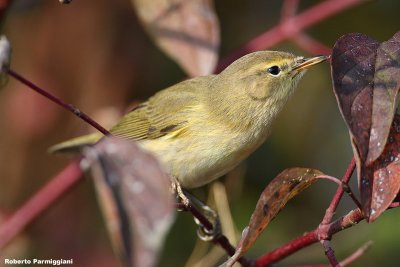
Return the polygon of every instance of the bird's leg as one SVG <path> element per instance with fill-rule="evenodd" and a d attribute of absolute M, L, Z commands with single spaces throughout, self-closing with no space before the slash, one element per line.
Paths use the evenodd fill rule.
<path fill-rule="evenodd" d="M 187 196 L 183 193 L 183 191 L 179 182 L 176 178 L 172 176 L 171 179 L 171 189 L 172 193 L 176 193 L 179 198 L 180 198 L 182 203 L 187 207 L 189 206 L 190 202 L 190 201 Z"/>
<path fill-rule="evenodd" d="M 185 207 L 189 208 L 189 205 L 199 207 L 202 211 L 201 213 L 203 217 L 211 223 L 212 227 L 209 229 L 202 224 L 200 220 L 194 217 L 195 222 L 199 227 L 197 233 L 199 238 L 204 241 L 209 241 L 213 240 L 221 234 L 221 228 L 220 223 L 217 212 L 212 209 L 200 200 L 193 195 L 188 192 L 183 190 L 179 182 L 175 177 L 171 177 L 171 189 L 172 193 L 176 193 Z"/>

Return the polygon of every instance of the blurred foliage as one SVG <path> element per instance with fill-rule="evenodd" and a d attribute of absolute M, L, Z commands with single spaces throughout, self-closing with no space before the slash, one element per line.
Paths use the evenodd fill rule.
<path fill-rule="evenodd" d="M 136 18 L 129 0 L 98 0 L 74 1 L 66 7 L 53 0 L 33 1 L 17 0 L 2 27 L 13 45 L 12 67 L 28 78 L 82 109 L 103 124 L 112 124 L 117 114 L 121 114 L 131 102 L 143 100 L 157 91 L 185 78 L 184 72 L 151 42 Z M 244 228 L 265 185 L 283 169 L 296 166 L 315 168 L 333 176 L 341 177 L 352 155 L 348 134 L 340 115 L 332 91 L 329 65 L 325 64 L 310 70 L 300 84 L 299 88 L 276 124 L 272 135 L 266 143 L 245 162 L 245 175 L 229 175 L 225 178 L 234 220 L 238 229 Z M 37 190 L 68 162 L 67 158 L 46 154 L 46 148 L 60 141 L 90 131 L 89 127 L 75 117 L 12 80 L 0 95 L 0 200 L 1 214 L 15 209 Z M 2 253 L 8 257 L 47 258 L 74 258 L 74 266 L 119 266 L 114 255 L 97 205 L 92 183 L 87 179 L 52 207 Z M 317 226 L 336 188 L 332 183 L 320 181 L 291 201 L 266 230 L 247 255 L 254 257 L 272 249 Z M 307 32 L 330 48 L 341 35 L 350 32 L 362 32 L 382 42 L 399 30 L 398 15 L 400 1 L 388 0 L 370 1 L 336 15 L 312 27 Z M 281 1 L 236 1 L 220 0 L 214 4 L 220 20 L 221 34 L 220 55 L 225 56 L 253 37 L 272 27 L 279 21 Z M 334 236 L 333 244 L 339 259 L 346 257 L 368 240 L 373 240 L 374 244 L 370 251 L 351 266 L 397 266 L 398 253 L 396 246 L 400 233 L 397 226 L 400 210 L 396 209 L 386 213 L 370 226 L 365 223 Z M 180 212 L 178 219 L 168 237 L 159 266 L 184 266 L 196 242 L 196 228 L 190 214 Z M 288 258 L 285 263 L 314 263 L 327 262 L 322 247 L 316 244 Z M 273 49 L 308 55 L 293 44 L 286 42 Z M 337 214 L 341 214 L 355 207 L 346 197 Z M 300 11 L 321 1 L 301 0 Z M 201 199 L 206 199 L 206 187 L 194 191 Z"/>

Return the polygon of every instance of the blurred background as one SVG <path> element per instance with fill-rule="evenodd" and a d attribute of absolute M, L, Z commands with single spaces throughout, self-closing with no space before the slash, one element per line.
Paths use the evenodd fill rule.
<path fill-rule="evenodd" d="M 13 45 L 12 68 L 39 85 L 78 107 L 104 125 L 111 125 L 130 105 L 144 100 L 156 92 L 185 78 L 185 72 L 154 44 L 141 25 L 129 0 L 98 0 L 74 1 L 69 5 L 62 5 L 56 0 L 15 0 L 3 24 L 3 30 Z M 322 64 L 308 72 L 277 122 L 271 136 L 265 144 L 244 163 L 220 181 L 225 183 L 233 219 L 239 233 L 246 226 L 260 194 L 268 182 L 286 167 L 307 167 L 320 169 L 327 174 L 341 178 L 352 156 L 348 133 L 338 110 L 332 90 L 329 64 Z M 10 78 L 8 85 L 0 91 L 0 221 L 21 205 L 69 162 L 69 157 L 47 154 L 48 147 L 63 140 L 93 131 L 84 122 Z M 111 247 L 97 201 L 91 178 L 88 174 L 85 179 L 32 224 L 0 254 L 2 258 L 74 259 L 74 266 L 120 266 Z M 380 41 L 388 39 L 400 29 L 399 18 L 400 2 L 393 0 L 368 1 L 325 20 L 307 30 L 308 34 L 330 48 L 340 36 L 350 32 L 362 32 Z M 254 258 L 317 226 L 337 186 L 327 181 L 320 181 L 290 202 L 266 230 L 253 248 L 248 252 L 248 256 Z M 229 54 L 251 39 L 279 23 L 282 1 L 276 0 L 233 1 L 219 0 L 214 3 L 221 30 L 220 59 Z M 369 240 L 374 242 L 370 251 L 351 266 L 398 266 L 398 250 L 395 245 L 400 237 L 399 219 L 400 209 L 394 209 L 386 213 L 370 226 L 364 223 L 335 235 L 332 242 L 339 259 L 343 259 Z M 185 266 L 197 241 L 196 228 L 190 213 L 179 213 L 165 244 L 159 266 Z M 283 264 L 312 263 L 327 263 L 322 246 L 315 244 L 286 259 Z M 291 42 L 285 42 L 271 49 L 289 51 L 300 55 L 311 56 Z M 343 215 L 355 206 L 345 197 L 336 215 Z M 207 199 L 209 186 L 193 191 L 200 199 Z M 299 12 L 321 1 L 301 0 Z"/>

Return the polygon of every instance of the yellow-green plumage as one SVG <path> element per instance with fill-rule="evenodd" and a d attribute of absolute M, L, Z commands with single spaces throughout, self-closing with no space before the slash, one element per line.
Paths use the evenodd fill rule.
<path fill-rule="evenodd" d="M 306 68 L 323 61 L 326 57 L 317 57 L 306 60 L 288 53 L 271 51 L 261 51 L 244 56 L 233 63 L 220 74 L 194 78 L 174 85 L 159 92 L 123 117 L 110 131 L 113 135 L 137 141 L 140 146 L 156 155 L 170 174 L 177 178 L 183 187 L 197 187 L 205 184 L 221 176 L 233 168 L 264 142 L 271 130 L 271 125 L 293 91 Z M 102 134 L 93 134 L 68 141 L 52 147 L 52 151 L 65 150 L 95 143 L 102 138 Z M 276 75 L 272 74 L 271 67 L 278 67 L 280 72 Z"/>

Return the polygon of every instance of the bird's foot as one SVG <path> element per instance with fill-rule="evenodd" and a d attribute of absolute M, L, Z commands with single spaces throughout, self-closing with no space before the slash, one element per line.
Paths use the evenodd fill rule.
<path fill-rule="evenodd" d="M 171 177 L 171 189 L 172 193 L 176 193 L 177 195 L 180 199 L 181 203 L 183 203 L 185 207 L 188 207 L 190 203 L 190 202 L 189 198 L 185 195 L 179 182 L 175 177 Z"/>
<path fill-rule="evenodd" d="M 199 238 L 203 241 L 211 241 L 215 239 L 221 235 L 221 227 L 218 215 L 216 211 L 212 209 L 208 206 L 204 204 L 199 207 L 202 209 L 202 213 L 212 225 L 211 229 L 206 227 L 199 220 L 195 218 L 195 222 L 199 227 L 197 231 L 197 234 Z"/>

